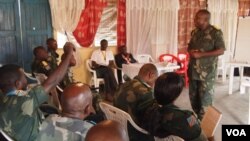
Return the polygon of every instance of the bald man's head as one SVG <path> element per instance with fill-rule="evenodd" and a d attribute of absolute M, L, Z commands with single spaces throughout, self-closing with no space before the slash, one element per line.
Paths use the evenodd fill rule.
<path fill-rule="evenodd" d="M 65 88 L 64 90 L 61 98 L 62 112 L 63 115 L 66 116 L 74 118 L 83 119 L 89 115 L 93 108 L 92 107 L 92 95 L 90 89 L 87 85 L 80 83 L 75 83 L 77 84 L 72 84 Z"/>
<path fill-rule="evenodd" d="M 149 85 L 152 87 L 154 87 L 154 84 L 158 76 L 158 72 L 156 66 L 154 64 L 148 63 L 149 64 L 144 64 L 141 68 L 139 72 L 138 76 Z"/>
<path fill-rule="evenodd" d="M 129 141 L 126 131 L 122 125 L 115 121 L 107 120 L 104 121 L 91 128 L 88 132 L 86 136 L 86 137 L 85 141 Z"/>

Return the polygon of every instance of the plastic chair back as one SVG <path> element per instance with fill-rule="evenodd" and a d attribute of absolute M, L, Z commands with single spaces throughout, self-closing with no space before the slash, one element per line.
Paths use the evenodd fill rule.
<path fill-rule="evenodd" d="M 99 102 L 101 103 L 99 104 L 101 109 L 105 114 L 107 119 L 113 120 L 119 122 L 126 130 L 127 132 L 127 123 L 130 122 L 133 127 L 137 130 L 145 134 L 147 134 L 149 133 L 145 130 L 141 128 L 134 122 L 129 114 L 113 106 L 103 102 Z"/>
<path fill-rule="evenodd" d="M 137 61 L 140 63 L 147 63 L 154 62 L 154 60 L 150 55 L 146 54 L 139 54 L 141 55 L 137 55 Z"/>
<path fill-rule="evenodd" d="M 0 130 L 0 140 L 3 141 L 15 141 L 1 129 Z"/>

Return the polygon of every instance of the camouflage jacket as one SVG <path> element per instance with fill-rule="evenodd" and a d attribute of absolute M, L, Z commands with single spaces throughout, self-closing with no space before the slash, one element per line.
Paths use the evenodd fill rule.
<path fill-rule="evenodd" d="M 71 69 L 68 69 L 67 72 L 64 77 L 60 84 L 61 87 L 64 88 L 68 86 L 70 84 L 74 83 L 74 81 L 73 74 Z"/>
<path fill-rule="evenodd" d="M 39 109 L 40 105 L 48 100 L 48 96 L 45 92 L 43 87 L 41 86 L 36 86 L 34 87 L 25 93 L 27 94 L 18 95 L 15 93 L 10 93 L 4 94 L 3 98 L 0 101 L 0 128 L 6 132 L 9 135 L 16 140 L 21 141 L 33 141 L 36 137 L 38 133 L 38 130 L 39 126 L 44 118 L 42 113 Z"/>
<path fill-rule="evenodd" d="M 50 115 L 42 124 L 40 128 L 40 132 L 36 140 L 39 141 L 84 141 L 85 139 L 85 137 L 88 131 L 94 124 L 90 122 L 77 119 L 70 118 L 66 117 L 62 117 L 58 115 Z"/>
<path fill-rule="evenodd" d="M 55 65 L 52 57 L 50 57 L 45 61 L 34 60 L 32 63 L 31 69 L 32 71 L 33 76 L 34 74 L 35 73 L 41 73 L 46 75 L 47 76 L 57 68 L 57 64 Z"/>
<path fill-rule="evenodd" d="M 52 70 L 54 70 L 58 67 L 58 63 L 57 65 L 59 56 L 55 51 L 48 51 L 49 55 L 51 58 L 51 66 Z"/>
<path fill-rule="evenodd" d="M 157 136 L 161 138 L 164 138 L 168 136 L 173 135 L 183 138 L 186 141 L 207 141 L 207 138 L 204 133 L 203 133 L 198 120 L 195 116 L 193 112 L 187 110 L 183 110 L 176 106 L 172 104 L 162 106 L 162 107 L 158 106 L 154 105 L 154 106 L 150 107 L 147 111 L 145 115 L 147 120 L 144 120 L 144 122 L 149 122 L 153 123 L 150 127 L 146 125 L 147 126 L 141 126 L 145 129 L 149 131 L 153 129 L 155 133 L 155 136 Z"/>
<path fill-rule="evenodd" d="M 203 30 L 198 29 L 198 28 L 193 30 L 191 34 L 191 39 L 188 47 L 188 51 L 194 51 L 207 52 L 212 51 L 218 49 L 225 49 L 225 44 L 223 39 L 223 35 L 221 31 L 210 25 L 207 29 Z M 210 79 L 214 79 L 216 74 L 218 58 L 217 56 L 213 56 L 211 57 L 206 57 L 197 59 L 193 58 L 190 59 L 189 67 L 189 71 L 188 71 L 190 79 L 199 80 L 206 81 L 204 80 Z"/>
<path fill-rule="evenodd" d="M 140 125 L 140 119 L 143 118 L 145 110 L 152 104 L 153 98 L 153 89 L 143 81 L 137 76 L 132 80 L 127 82 L 120 86 L 119 90 L 116 93 L 114 99 L 114 106 L 115 106 L 121 109 L 130 114 L 130 115 L 135 122 Z"/>

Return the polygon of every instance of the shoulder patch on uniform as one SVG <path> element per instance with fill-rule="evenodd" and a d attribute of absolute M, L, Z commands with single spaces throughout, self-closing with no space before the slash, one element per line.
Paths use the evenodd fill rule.
<path fill-rule="evenodd" d="M 191 31 L 191 36 L 192 36 L 196 33 L 198 29 L 196 28 Z"/>
<path fill-rule="evenodd" d="M 51 69 L 49 65 L 46 61 L 42 61 L 42 64 L 46 70 L 50 70 Z"/>
<path fill-rule="evenodd" d="M 197 125 L 197 121 L 194 115 L 191 115 L 191 116 L 187 118 L 187 121 L 190 127 L 193 127 L 196 123 Z"/>
<path fill-rule="evenodd" d="M 215 29 L 220 30 L 220 28 L 218 26 L 214 25 L 213 26 Z"/>

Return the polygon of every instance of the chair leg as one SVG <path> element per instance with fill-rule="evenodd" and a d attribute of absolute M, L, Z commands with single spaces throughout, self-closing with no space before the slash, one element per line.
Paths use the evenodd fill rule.
<path fill-rule="evenodd" d="M 99 83 L 97 79 L 94 79 L 94 84 L 95 88 L 98 88 L 99 87 Z"/>
<path fill-rule="evenodd" d="M 222 82 L 224 83 L 226 80 L 226 69 L 222 71 Z"/>
<path fill-rule="evenodd" d="M 246 87 L 241 85 L 240 88 L 240 94 L 245 94 L 246 90 Z"/>

